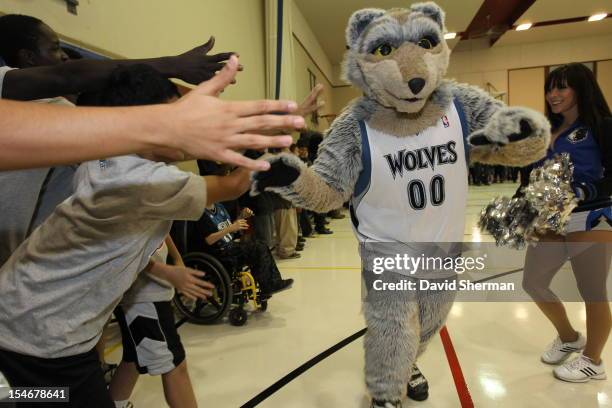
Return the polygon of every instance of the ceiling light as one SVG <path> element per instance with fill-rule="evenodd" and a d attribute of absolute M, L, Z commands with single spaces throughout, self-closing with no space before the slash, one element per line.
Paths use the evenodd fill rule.
<path fill-rule="evenodd" d="M 456 38 L 457 34 L 458 33 L 453 32 L 449 32 L 449 33 L 444 34 L 444 39 L 452 39 Z"/>
<path fill-rule="evenodd" d="M 598 21 L 602 20 L 607 17 L 607 13 L 600 13 L 592 15 L 588 18 L 588 20 L 589 22 Z"/>
<path fill-rule="evenodd" d="M 523 23 L 525 24 L 521 24 L 516 27 L 516 31 L 522 31 L 527 30 L 532 27 L 532 23 Z"/>

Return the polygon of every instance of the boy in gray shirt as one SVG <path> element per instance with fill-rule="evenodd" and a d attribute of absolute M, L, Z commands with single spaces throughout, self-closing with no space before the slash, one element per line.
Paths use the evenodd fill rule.
<path fill-rule="evenodd" d="M 74 175 L 74 194 L 58 206 L 45 222 L 40 225 L 0 269 L 0 370 L 13 387 L 70 386 L 70 403 L 65 406 L 115 407 L 106 390 L 97 355 L 94 348 L 111 313 L 141 271 L 149 268 L 151 256 L 164 240 L 174 219 L 198 220 L 209 200 L 236 198 L 247 190 L 249 185 L 248 172 L 240 170 L 225 178 L 221 184 L 217 179 L 202 177 L 134 155 L 83 163 Z M 153 103 L 160 103 L 171 99 L 176 92 L 168 81 L 155 86 L 142 88 L 146 101 L 135 99 L 134 104 Z M 118 84 L 127 79 L 119 74 L 113 81 Z"/>

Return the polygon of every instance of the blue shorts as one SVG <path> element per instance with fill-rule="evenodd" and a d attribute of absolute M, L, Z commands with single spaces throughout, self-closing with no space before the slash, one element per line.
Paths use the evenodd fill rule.
<path fill-rule="evenodd" d="M 577 232 L 581 232 L 595 230 L 612 230 L 612 207 L 605 207 L 597 209 L 581 212 L 576 212 L 571 214 L 571 217 L 566 226 L 565 231 L 566 233 Z"/>

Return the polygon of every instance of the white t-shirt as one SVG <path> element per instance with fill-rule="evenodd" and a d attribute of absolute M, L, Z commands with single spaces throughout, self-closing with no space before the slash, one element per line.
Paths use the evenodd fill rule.
<path fill-rule="evenodd" d="M 136 280 L 130 288 L 125 294 L 121 302 L 122 305 L 129 305 L 137 303 L 162 302 L 170 301 L 174 297 L 175 291 L 173 286 L 168 282 L 146 272 L 141 272 L 138 276 Z M 164 241 L 151 257 L 151 261 L 167 264 L 168 251 L 168 247 Z"/>

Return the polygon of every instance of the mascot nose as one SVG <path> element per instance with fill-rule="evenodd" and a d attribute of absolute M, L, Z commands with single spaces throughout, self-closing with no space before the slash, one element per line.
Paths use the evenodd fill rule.
<path fill-rule="evenodd" d="M 415 95 L 419 93 L 424 87 L 426 82 L 423 78 L 412 78 L 408 83 L 409 87 L 411 90 Z"/>

